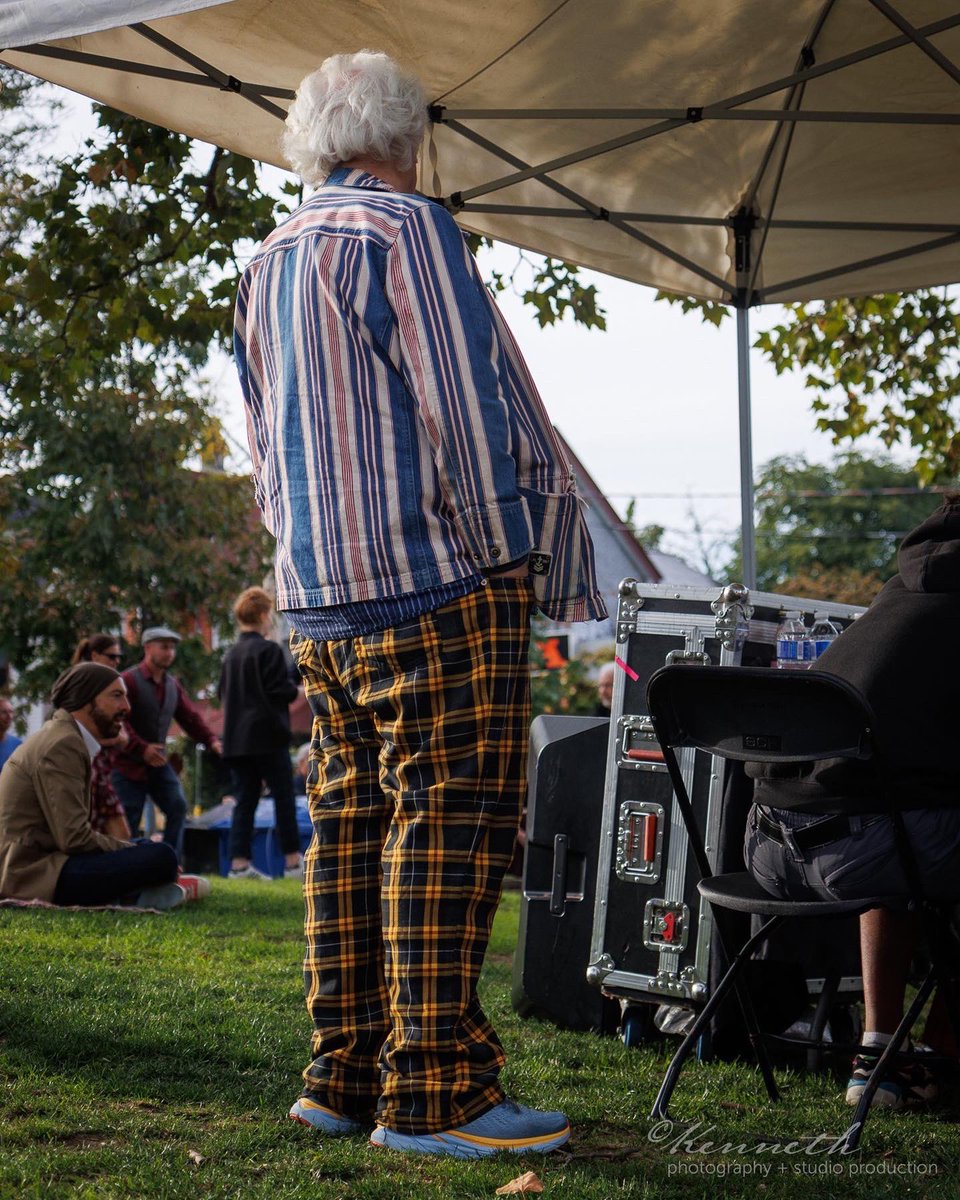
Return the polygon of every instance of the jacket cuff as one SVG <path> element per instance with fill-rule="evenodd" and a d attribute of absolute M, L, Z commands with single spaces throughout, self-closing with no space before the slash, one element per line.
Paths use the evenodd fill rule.
<path fill-rule="evenodd" d="M 533 545 L 530 519 L 524 501 L 519 499 L 494 505 L 476 506 L 457 514 L 457 524 L 466 543 L 477 569 L 498 569 L 525 557 Z"/>
<path fill-rule="evenodd" d="M 568 600 L 537 600 L 537 607 L 547 616 L 556 621 L 571 622 L 578 622 L 592 620 L 601 621 L 607 618 L 608 611 L 602 598 L 597 592 L 590 595 Z"/>

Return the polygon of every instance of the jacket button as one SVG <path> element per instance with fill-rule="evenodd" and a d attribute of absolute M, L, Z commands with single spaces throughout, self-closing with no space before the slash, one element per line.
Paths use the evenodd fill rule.
<path fill-rule="evenodd" d="M 497 558 L 501 556 L 501 551 L 499 547 L 495 546 L 491 548 L 490 553 L 493 558 Z"/>

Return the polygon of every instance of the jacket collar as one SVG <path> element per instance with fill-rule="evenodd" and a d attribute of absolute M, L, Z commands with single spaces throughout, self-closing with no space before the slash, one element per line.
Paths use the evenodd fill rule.
<path fill-rule="evenodd" d="M 361 187 L 390 192 L 395 190 L 387 183 L 378 177 L 367 172 L 355 168 L 337 167 L 324 181 L 322 187 L 332 186 Z"/>
<path fill-rule="evenodd" d="M 101 745 L 76 719 L 74 715 L 66 709 L 59 708 L 54 710 L 51 718 L 54 722 L 68 726 L 81 738 L 91 759 L 100 751 Z"/>

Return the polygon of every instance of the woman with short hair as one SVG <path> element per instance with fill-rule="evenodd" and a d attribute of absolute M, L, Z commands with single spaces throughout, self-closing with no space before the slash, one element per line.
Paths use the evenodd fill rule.
<path fill-rule="evenodd" d="M 260 587 L 251 587 L 241 593 L 233 608 L 240 632 L 238 641 L 226 652 L 218 691 L 224 709 L 223 754 L 234 774 L 237 801 L 231 825 L 229 878 L 272 879 L 252 863 L 252 842 L 255 813 L 265 781 L 274 800 L 276 826 L 287 875 L 301 875 L 299 833 L 297 825 L 292 768 L 289 751 L 290 735 L 289 706 L 298 694 L 281 647 L 269 638 L 274 618 L 274 600 Z"/>

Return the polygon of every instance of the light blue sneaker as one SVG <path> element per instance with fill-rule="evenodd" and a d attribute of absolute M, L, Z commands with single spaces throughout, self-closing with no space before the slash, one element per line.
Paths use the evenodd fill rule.
<path fill-rule="evenodd" d="M 292 1106 L 288 1114 L 289 1118 L 331 1137 L 340 1137 L 349 1136 L 363 1131 L 365 1127 L 359 1122 L 351 1118 L 343 1116 L 307 1097 L 300 1097 Z"/>
<path fill-rule="evenodd" d="M 466 1159 L 487 1157 L 502 1151 L 513 1153 L 547 1153 L 565 1144 L 570 1138 L 570 1125 L 565 1115 L 559 1112 L 544 1112 L 519 1105 L 508 1099 L 469 1123 L 453 1130 L 417 1135 L 401 1134 L 378 1124 L 370 1138 L 371 1145 L 411 1153 L 445 1155 Z"/>

